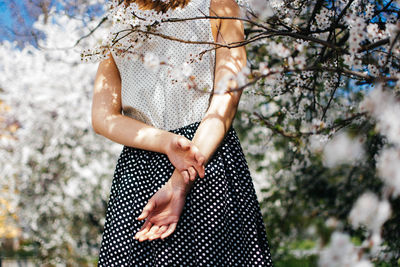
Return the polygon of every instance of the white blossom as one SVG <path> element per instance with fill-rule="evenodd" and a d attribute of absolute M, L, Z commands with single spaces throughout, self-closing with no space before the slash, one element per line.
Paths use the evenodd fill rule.
<path fill-rule="evenodd" d="M 328 28 L 330 26 L 331 18 L 334 14 L 334 12 L 325 8 L 323 8 L 319 11 L 321 12 L 315 16 L 318 28 L 323 30 Z"/>
<path fill-rule="evenodd" d="M 290 54 L 290 50 L 286 47 L 285 47 L 283 43 L 279 43 L 271 41 L 271 42 L 268 43 L 268 47 L 266 48 L 271 52 L 269 53 L 274 54 L 280 57 L 285 58 L 289 56 Z"/>
<path fill-rule="evenodd" d="M 346 233 L 336 231 L 332 233 L 330 241 L 329 246 L 325 248 L 321 251 L 320 256 L 318 260 L 318 266 L 323 267 L 352 267 L 357 265 L 361 263 L 365 264 L 365 260 L 363 259 L 360 260 L 358 256 L 358 250 L 350 240 L 350 236 Z"/>
<path fill-rule="evenodd" d="M 355 263 L 354 267 L 373 267 L 374 265 L 369 261 L 366 260 L 362 260 L 360 261 L 356 263 Z"/>
<path fill-rule="evenodd" d="M 254 10 L 261 20 L 264 20 L 270 17 L 274 16 L 274 11 L 272 7 L 271 6 L 270 1 L 264 0 L 250 0 L 250 4 L 253 10 Z"/>
<path fill-rule="evenodd" d="M 171 78 L 172 78 L 178 81 L 182 81 L 186 79 L 191 75 L 193 70 L 190 64 L 189 64 L 185 62 L 181 65 L 174 68 L 171 73 Z"/>
<path fill-rule="evenodd" d="M 400 195 L 400 168 L 397 166 L 400 166 L 400 149 L 396 147 L 394 148 L 387 148 L 383 149 L 380 154 L 377 161 L 377 168 L 379 176 L 385 183 L 389 187 L 393 189 L 395 197 Z"/>
<path fill-rule="evenodd" d="M 333 139 L 328 142 L 325 146 L 323 150 L 324 161 L 324 165 L 328 167 L 334 167 L 338 165 L 346 163 L 349 164 L 353 164 L 362 158 L 364 153 L 364 150 L 362 146 L 362 142 L 357 138 L 352 139 L 346 132 L 340 132 L 333 137 Z"/>
<path fill-rule="evenodd" d="M 329 138 L 325 135 L 320 135 L 314 134 L 316 135 L 311 135 L 309 138 L 309 147 L 311 151 L 316 152 L 322 152 L 326 143 L 327 143 L 328 139 Z"/>
<path fill-rule="evenodd" d="M 371 231 L 379 233 L 381 227 L 386 220 L 390 217 L 391 213 L 391 208 L 389 202 L 386 200 L 379 201 L 378 197 L 374 193 L 370 192 L 365 192 L 358 198 L 349 215 L 349 219 L 355 228 L 359 227 L 360 225 L 364 225 Z"/>
<path fill-rule="evenodd" d="M 144 57 L 144 65 L 146 69 L 153 72 L 157 72 L 160 66 L 160 60 L 157 55 L 151 52 L 146 52 L 145 56 Z"/>
<path fill-rule="evenodd" d="M 47 49 L 39 49 L 29 45 L 20 51 L 14 43 L 4 41 L 0 46 L 1 65 L 5 67 L 0 69 L 0 83 L 2 88 L 0 99 L 10 106 L 10 110 L 6 112 L 7 119 L 18 122 L 20 126 L 15 133 L 16 140 L 12 142 L 0 142 L 0 189 L 12 188 L 7 194 L 1 194 L 12 207 L 19 219 L 18 226 L 24 229 L 24 237 L 41 243 L 40 251 L 42 255 L 48 255 L 50 251 L 65 259 L 71 258 L 68 253 L 90 255 L 95 252 L 91 242 L 97 242 L 100 237 L 96 226 L 89 224 L 86 217 L 89 212 L 94 214 L 93 219 L 104 225 L 103 215 L 105 211 L 101 203 L 107 199 L 117 158 L 121 150 L 121 146 L 94 133 L 91 124 L 91 98 L 96 66 L 92 64 L 81 64 L 78 52 L 68 47 L 73 45 L 82 36 L 81 28 L 94 28 L 97 21 L 89 22 L 71 19 L 66 15 L 50 12 L 48 20 L 54 23 L 45 23 L 42 15 L 33 26 L 42 31 L 48 37 L 39 44 Z M 103 32 L 100 30 L 90 37 L 82 40 L 81 45 L 95 44 Z M 79 222 L 72 219 L 79 218 Z"/>
<path fill-rule="evenodd" d="M 392 93 L 388 91 L 384 91 L 381 83 L 376 84 L 376 88 L 360 103 L 360 111 L 368 111 L 377 121 L 377 128 L 382 134 L 386 135 L 390 142 L 395 144 L 400 145 L 400 121 L 398 118 L 398 114 L 400 114 L 400 104 Z"/>

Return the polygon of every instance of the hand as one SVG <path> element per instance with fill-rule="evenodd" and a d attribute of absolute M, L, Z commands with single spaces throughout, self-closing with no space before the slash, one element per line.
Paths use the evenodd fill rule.
<path fill-rule="evenodd" d="M 159 238 L 164 239 L 174 232 L 178 222 L 184 206 L 186 198 L 187 190 L 183 188 L 175 187 L 168 181 L 165 185 L 156 192 L 149 200 L 138 219 L 141 220 L 147 219 L 139 231 L 136 233 L 135 238 L 141 242 L 148 239 L 153 240 Z M 177 171 L 172 175 L 180 175 Z"/>
<path fill-rule="evenodd" d="M 205 174 L 205 168 L 204 166 L 205 158 L 199 150 L 194 144 L 194 143 L 185 137 L 180 135 L 175 135 L 173 139 L 169 143 L 166 149 L 166 153 L 170 161 L 174 166 L 181 174 L 185 182 L 194 181 L 196 177 L 196 174 L 199 174 L 199 177 L 203 178 Z"/>

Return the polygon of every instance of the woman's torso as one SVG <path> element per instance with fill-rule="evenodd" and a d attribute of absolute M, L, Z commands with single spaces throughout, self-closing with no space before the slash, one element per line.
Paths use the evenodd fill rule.
<path fill-rule="evenodd" d="M 138 49 L 143 54 L 152 53 L 158 57 L 164 57 L 167 63 L 177 67 L 178 69 L 163 64 L 154 72 L 148 69 L 141 60 L 128 59 L 113 55 L 121 77 L 121 97 L 123 114 L 158 128 L 166 130 L 172 130 L 202 120 L 208 107 L 211 94 L 214 84 L 215 49 L 204 53 L 201 59 L 194 57 L 197 61 L 189 63 L 191 58 L 200 52 L 212 48 L 211 44 L 189 44 L 162 38 L 158 36 L 152 36 L 151 40 Z M 163 23 L 158 33 L 184 40 L 214 42 L 213 33 L 209 19 L 197 19 L 178 22 Z M 184 9 L 179 8 L 170 11 L 170 17 L 179 18 L 201 17 L 209 14 L 210 0 L 192 0 Z M 188 88 L 184 83 L 173 81 L 180 67 L 184 73 L 190 74 L 187 79 L 194 88 Z M 183 65 L 186 61 L 189 65 Z M 188 72 L 191 67 L 192 72 Z"/>

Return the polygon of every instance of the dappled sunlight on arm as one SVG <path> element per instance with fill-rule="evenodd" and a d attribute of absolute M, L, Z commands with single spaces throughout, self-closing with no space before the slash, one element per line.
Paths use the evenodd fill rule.
<path fill-rule="evenodd" d="M 159 129 L 145 123 L 122 114 L 121 93 L 121 78 L 118 69 L 111 55 L 109 58 L 102 61 L 99 65 L 95 80 L 94 87 L 92 107 L 92 126 L 95 132 L 102 135 L 111 140 L 121 144 L 142 149 L 164 153 L 165 142 L 172 135 L 166 131 Z"/>
<path fill-rule="evenodd" d="M 237 75 L 247 63 L 246 52 L 244 45 L 232 48 L 220 47 L 216 49 L 215 73 L 214 84 L 214 93 L 211 98 L 209 107 L 199 127 L 193 140 L 208 160 L 212 155 L 222 140 L 231 125 L 236 112 L 242 91 L 238 90 L 229 92 L 225 92 L 229 88 L 237 88 L 238 85 L 235 79 L 228 79 Z M 211 19 L 210 22 L 213 35 L 215 42 L 226 45 L 243 41 L 244 39 L 244 26 L 242 21 L 234 19 Z M 210 15 L 222 17 L 240 17 L 240 9 L 236 2 L 231 0 L 212 0 L 210 7 Z"/>

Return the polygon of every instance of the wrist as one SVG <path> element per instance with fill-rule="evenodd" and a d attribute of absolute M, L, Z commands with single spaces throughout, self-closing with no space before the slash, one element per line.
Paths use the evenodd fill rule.
<path fill-rule="evenodd" d="M 174 140 L 176 134 L 167 131 L 166 130 L 164 134 L 163 132 L 162 140 L 164 140 L 164 141 L 161 148 L 161 152 L 164 154 L 168 155 L 170 153 L 172 144 Z"/>
<path fill-rule="evenodd" d="M 188 182 L 190 183 L 185 183 L 184 179 L 183 178 L 179 172 L 175 169 L 173 174 L 167 183 L 176 193 L 183 195 L 187 195 L 189 192 L 192 186 L 193 182 L 191 181 Z"/>

